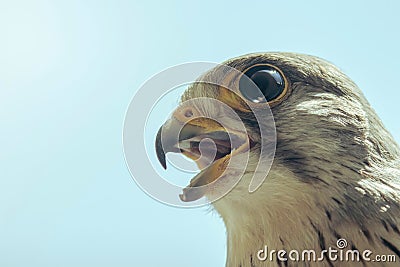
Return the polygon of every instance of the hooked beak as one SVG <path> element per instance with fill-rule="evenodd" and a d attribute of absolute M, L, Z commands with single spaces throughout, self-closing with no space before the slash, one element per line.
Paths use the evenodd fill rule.
<path fill-rule="evenodd" d="M 213 182 L 222 177 L 230 161 L 231 157 L 235 154 L 243 152 L 249 149 L 249 139 L 246 133 L 228 130 L 215 121 L 207 118 L 202 118 L 194 119 L 184 124 L 180 122 L 176 117 L 171 117 L 159 130 L 156 137 L 155 147 L 158 159 L 162 166 L 166 169 L 166 154 L 170 152 L 177 153 L 181 153 L 195 161 L 201 171 L 193 178 L 180 196 L 181 200 L 186 202 L 190 201 L 194 201 L 204 196 L 206 192 L 204 186 Z"/>
<path fill-rule="evenodd" d="M 180 142 L 187 140 L 195 136 L 200 134 L 202 129 L 198 126 L 189 124 L 184 125 L 174 118 L 171 118 L 159 129 L 156 138 L 156 143 L 155 143 L 157 158 L 165 170 L 167 168 L 166 161 L 166 155 L 168 152 L 179 153 L 183 152 L 178 146 Z"/>

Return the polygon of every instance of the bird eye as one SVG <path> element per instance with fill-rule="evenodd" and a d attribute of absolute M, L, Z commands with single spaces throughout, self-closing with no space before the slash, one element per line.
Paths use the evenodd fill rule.
<path fill-rule="evenodd" d="M 240 78 L 239 85 L 239 89 L 242 95 L 251 102 L 258 103 L 274 102 L 279 100 L 286 94 L 287 90 L 287 86 L 283 75 L 279 70 L 272 66 L 268 65 L 257 65 L 245 70 L 244 75 Z M 254 83 L 258 87 L 259 91 L 255 88 Z"/>

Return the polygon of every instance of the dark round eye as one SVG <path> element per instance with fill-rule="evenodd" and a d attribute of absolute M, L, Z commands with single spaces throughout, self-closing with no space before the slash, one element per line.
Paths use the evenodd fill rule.
<path fill-rule="evenodd" d="M 285 81 L 281 74 L 278 70 L 271 66 L 267 65 L 257 65 L 247 70 L 244 74 L 240 79 L 239 84 L 239 89 L 242 95 L 247 99 L 252 102 L 257 103 L 261 103 L 270 102 L 274 100 L 279 99 L 285 94 Z M 255 88 L 254 83 L 258 87 L 259 91 Z"/>

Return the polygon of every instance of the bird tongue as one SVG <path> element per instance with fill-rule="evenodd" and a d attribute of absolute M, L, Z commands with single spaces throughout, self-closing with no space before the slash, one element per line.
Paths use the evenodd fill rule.
<path fill-rule="evenodd" d="M 180 199 L 185 202 L 189 202 L 197 200 L 204 196 L 208 187 L 207 185 L 215 181 L 222 176 L 225 170 L 229 163 L 232 154 L 228 154 L 223 157 L 215 161 L 208 167 L 204 169 L 193 178 L 188 186 L 184 188 L 182 194 L 179 195 Z"/>

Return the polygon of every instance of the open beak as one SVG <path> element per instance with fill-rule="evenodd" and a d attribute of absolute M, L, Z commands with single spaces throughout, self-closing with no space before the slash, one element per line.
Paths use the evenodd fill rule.
<path fill-rule="evenodd" d="M 194 119 L 184 124 L 174 117 L 171 117 L 159 130 L 157 134 L 155 146 L 158 159 L 162 166 L 166 169 L 166 154 L 170 152 L 177 153 L 181 153 L 195 161 L 201 171 L 193 178 L 180 196 L 182 201 L 194 201 L 204 196 L 206 192 L 204 186 L 213 182 L 222 177 L 233 155 L 246 151 L 249 147 L 249 141 L 247 133 L 240 132 L 227 129 L 217 122 L 213 120 L 205 118 Z"/>

